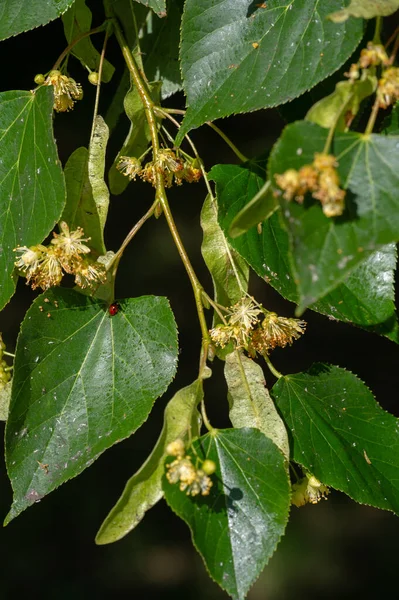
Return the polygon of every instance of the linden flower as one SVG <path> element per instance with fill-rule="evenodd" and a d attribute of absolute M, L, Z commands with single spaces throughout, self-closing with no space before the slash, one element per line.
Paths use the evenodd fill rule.
<path fill-rule="evenodd" d="M 166 171 L 174 174 L 184 169 L 182 159 L 177 156 L 173 150 L 167 148 L 159 151 L 158 156 L 156 163 L 156 167 L 162 172 Z"/>
<path fill-rule="evenodd" d="M 190 484 L 181 483 L 180 486 L 181 491 L 186 491 L 187 495 L 195 496 L 199 494 L 205 496 L 209 495 L 212 484 L 212 480 L 207 476 L 203 470 L 199 469 L 196 472 L 196 477 L 194 481 Z"/>
<path fill-rule="evenodd" d="M 306 503 L 317 504 L 322 498 L 327 499 L 327 496 L 330 492 L 329 488 L 321 483 L 317 478 L 312 475 L 306 475 L 302 480 L 292 485 L 292 492 L 291 503 L 298 507 L 305 505 Z"/>
<path fill-rule="evenodd" d="M 377 44 L 372 43 L 374 42 L 369 42 L 366 49 L 362 49 L 360 56 L 359 63 L 360 68 L 366 68 L 372 65 L 375 66 L 381 64 L 385 66 L 389 65 L 389 58 L 385 50 L 384 46 Z"/>
<path fill-rule="evenodd" d="M 283 196 L 286 200 L 291 201 L 295 197 L 298 192 L 300 185 L 299 173 L 294 169 L 289 169 L 282 174 L 276 174 L 275 177 L 277 184 L 284 192 Z M 303 201 L 303 196 L 301 193 L 302 199 Z"/>
<path fill-rule="evenodd" d="M 17 268 L 27 274 L 35 272 L 44 258 L 45 254 L 47 250 L 45 246 L 39 244 L 35 246 L 29 247 L 24 246 L 15 248 L 14 251 L 22 253 L 18 260 L 14 263 Z"/>
<path fill-rule="evenodd" d="M 283 347 L 290 345 L 304 333 L 306 326 L 306 322 L 293 318 L 280 317 L 275 312 L 268 312 L 265 317 L 260 327 L 253 332 L 251 339 L 251 348 L 262 355 L 267 354 L 271 350 L 278 346 Z"/>
<path fill-rule="evenodd" d="M 93 262 L 86 258 L 84 258 L 77 262 L 75 262 L 73 272 L 75 275 L 75 283 L 83 289 L 106 283 L 107 274 L 105 266 L 99 262 Z"/>
<path fill-rule="evenodd" d="M 183 492 L 189 484 L 190 485 L 195 481 L 196 477 L 196 470 L 194 466 L 191 462 L 191 456 L 187 456 L 183 458 L 178 458 L 174 461 L 167 465 L 168 472 L 165 474 L 168 480 L 172 485 L 180 481 L 180 488 Z"/>
<path fill-rule="evenodd" d="M 319 175 L 319 186 L 317 191 L 313 192 L 312 196 L 321 202 L 324 214 L 328 217 L 333 217 L 342 215 L 345 207 L 344 201 L 346 194 L 345 190 L 341 189 L 339 186 L 339 180 L 337 172 L 333 169 L 329 169 Z"/>
<path fill-rule="evenodd" d="M 384 109 L 385 109 L 391 105 L 397 100 L 399 99 L 399 68 L 395 67 L 391 67 L 383 72 L 382 77 L 378 82 L 377 97 L 379 101 L 379 106 Z"/>
<path fill-rule="evenodd" d="M 166 447 L 166 451 L 168 455 L 173 456 L 180 458 L 183 458 L 185 453 L 185 445 L 183 440 L 179 438 L 169 443 Z"/>
<path fill-rule="evenodd" d="M 136 157 L 121 156 L 116 167 L 123 175 L 127 176 L 130 180 L 134 180 L 141 170 L 141 163 Z"/>
<path fill-rule="evenodd" d="M 70 230 L 66 222 L 62 221 L 60 224 L 61 233 L 53 233 L 54 238 L 50 242 L 55 246 L 56 250 L 55 251 L 65 271 L 69 273 L 73 272 L 73 264 L 74 260 L 80 260 L 80 255 L 90 253 L 90 248 L 82 242 L 88 242 L 91 238 L 83 238 L 84 233 L 82 228 L 78 227 L 75 231 L 70 231 Z"/>
<path fill-rule="evenodd" d="M 58 112 L 64 112 L 73 108 L 76 100 L 82 99 L 83 93 L 81 85 L 76 83 L 74 79 L 61 74 L 61 72 L 57 70 L 51 70 L 44 83 L 47 86 L 53 86 L 54 90 L 54 104 L 53 108 Z"/>
<path fill-rule="evenodd" d="M 37 269 L 32 273 L 27 272 L 27 284 L 31 283 L 31 286 L 33 290 L 39 287 L 45 291 L 46 290 L 53 286 L 58 286 L 61 282 L 63 274 L 61 264 L 52 247 L 46 249 L 43 259 Z"/>
<path fill-rule="evenodd" d="M 240 301 L 230 308 L 229 313 L 230 311 L 229 324 L 232 325 L 237 325 L 248 331 L 253 328 L 253 326 L 259 322 L 258 315 L 262 314 L 262 310 L 254 304 L 253 298 L 249 297 L 243 297 Z"/>

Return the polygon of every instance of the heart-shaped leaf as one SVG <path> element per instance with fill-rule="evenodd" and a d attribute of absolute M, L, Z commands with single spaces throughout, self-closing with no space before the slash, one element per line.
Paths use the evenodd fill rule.
<path fill-rule="evenodd" d="M 25 317 L 18 340 L 15 362 L 12 397 L 6 432 L 6 455 L 7 467 L 14 491 L 14 501 L 6 522 L 10 521 L 31 504 L 39 500 L 67 480 L 79 474 L 110 446 L 133 433 L 146 419 L 156 398 L 164 392 L 175 374 L 177 358 L 177 333 L 173 316 L 166 299 L 150 296 L 120 301 L 120 310 L 112 317 L 105 304 L 71 290 L 53 289 L 36 299 Z"/>
<path fill-rule="evenodd" d="M 213 485 L 208 496 L 190 497 L 180 490 L 178 484 L 171 485 L 165 478 L 164 483 L 165 497 L 169 505 L 190 527 L 194 544 L 202 556 L 212 578 L 236 600 L 244 600 L 247 591 L 271 557 L 285 529 L 288 517 L 290 500 L 290 486 L 283 455 L 271 440 L 257 429 L 245 428 L 214 431 L 199 439 L 193 446 L 197 455 L 214 461 L 218 469 L 212 477 Z M 196 455 L 192 453 L 192 463 L 196 462 Z"/>
<path fill-rule="evenodd" d="M 52 229 L 60 217 L 65 203 L 65 185 L 52 131 L 53 93 L 49 87 L 42 87 L 34 93 L 27 91 L 12 91 L 0 93 L 0 270 L 2 279 L 0 289 L 0 310 L 6 304 L 15 291 L 15 282 L 11 277 L 14 266 L 15 257 L 14 248 L 18 246 L 30 246 L 42 242 Z"/>
<path fill-rule="evenodd" d="M 181 40 L 181 62 L 184 88 L 187 96 L 187 112 L 177 138 L 179 144 L 188 131 L 208 121 L 235 113 L 243 113 L 284 103 L 298 96 L 338 69 L 354 51 L 363 34 L 362 22 L 354 19 L 337 26 L 326 19 L 331 10 L 342 8 L 341 0 L 331 0 L 327 3 L 320 0 L 274 0 L 263 3 L 256 3 L 251 0 L 236 0 L 232 5 L 226 4 L 225 0 L 186 0 L 183 16 Z M 250 86 L 247 80 L 250 72 Z"/>
<path fill-rule="evenodd" d="M 317 364 L 307 372 L 284 376 L 274 386 L 271 393 L 275 399 L 292 437 L 293 460 L 302 465 L 325 484 L 342 491 L 358 502 L 399 513 L 399 420 L 381 408 L 366 385 L 353 374 L 338 367 Z"/>
<path fill-rule="evenodd" d="M 169 443 L 177 439 L 194 439 L 198 438 L 201 419 L 197 407 L 203 397 L 202 380 L 196 380 L 191 385 L 179 390 L 165 408 L 163 429 L 157 442 L 152 452 L 140 469 L 130 478 L 120 498 L 103 523 L 96 537 L 96 543 L 100 545 L 115 542 L 123 537 L 138 525 L 147 511 L 163 497 L 162 482 L 162 477 L 164 473 L 164 461 L 167 456 L 166 448 Z"/>

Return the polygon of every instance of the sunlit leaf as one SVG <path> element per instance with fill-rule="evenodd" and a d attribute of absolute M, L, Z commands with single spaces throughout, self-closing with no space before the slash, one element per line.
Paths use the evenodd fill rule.
<path fill-rule="evenodd" d="M 41 88 L 35 93 L 27 91 L 12 91 L 0 93 L 0 270 L 1 274 L 0 297 L 0 309 L 6 304 L 15 291 L 15 282 L 12 278 L 15 258 L 14 247 L 19 246 L 29 246 L 40 243 L 50 232 L 61 215 L 65 202 L 65 186 L 52 131 L 53 93 L 51 88 Z"/>
<path fill-rule="evenodd" d="M 8 522 L 29 506 L 86 468 L 105 450 L 115 443 L 132 434 L 146 419 L 156 398 L 165 391 L 175 374 L 177 358 L 177 333 L 173 316 L 166 299 L 150 296 L 120 301 L 120 309 L 114 316 L 110 315 L 105 304 L 71 290 L 55 288 L 36 299 L 25 317 L 18 340 L 14 370 L 12 397 L 6 432 L 6 462 L 14 493 L 14 501 L 6 520 Z"/>
<path fill-rule="evenodd" d="M 399 420 L 381 408 L 366 385 L 353 374 L 338 367 L 317 364 L 307 372 L 284 376 L 272 387 L 272 392 L 293 440 L 293 460 L 302 465 L 325 484 L 342 491 L 358 502 L 389 510 L 399 514 Z"/>
<path fill-rule="evenodd" d="M 163 497 L 162 482 L 162 477 L 164 473 L 164 462 L 167 455 L 166 448 L 169 443 L 177 439 L 197 439 L 199 432 L 200 418 L 197 407 L 203 397 L 202 380 L 196 380 L 190 385 L 178 391 L 166 407 L 162 432 L 152 452 L 140 469 L 130 478 L 120 498 L 103 523 L 96 537 L 96 543 L 101 545 L 114 542 L 120 539 L 136 527 L 143 518 L 146 512 Z"/>
<path fill-rule="evenodd" d="M 290 499 L 290 488 L 284 457 L 275 444 L 257 429 L 245 428 L 214 431 L 203 437 L 194 445 L 197 455 L 214 461 L 217 466 L 216 472 L 212 476 L 213 485 L 208 496 L 191 497 L 182 492 L 177 484 L 171 485 L 165 478 L 164 485 L 165 496 L 169 505 L 190 527 L 194 545 L 202 556 L 211 577 L 236 600 L 244 600 L 247 592 L 274 552 L 287 523 Z M 193 465 L 197 459 L 193 454 Z"/>

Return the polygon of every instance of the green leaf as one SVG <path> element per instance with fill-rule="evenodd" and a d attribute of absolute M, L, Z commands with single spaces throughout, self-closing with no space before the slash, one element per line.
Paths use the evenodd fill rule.
<path fill-rule="evenodd" d="M 109 191 L 104 179 L 106 149 L 109 136 L 109 129 L 101 115 L 97 115 L 94 122 L 94 128 L 92 137 L 89 148 L 88 165 L 88 178 L 91 186 L 92 194 L 99 220 L 101 229 L 101 235 L 102 239 L 108 211 L 109 203 Z"/>
<path fill-rule="evenodd" d="M 8 382 L 0 386 L 0 421 L 7 421 L 9 409 L 11 394 L 12 381 L 8 381 Z"/>
<path fill-rule="evenodd" d="M 393 341 L 399 344 L 399 335 L 398 324 L 395 307 L 395 291 L 394 287 L 397 256 L 395 244 L 389 244 L 372 254 L 351 273 L 341 285 L 311 307 L 312 309 L 344 322 L 348 322 L 387 337 Z"/>
<path fill-rule="evenodd" d="M 11 278 L 15 259 L 14 247 L 19 246 L 29 246 L 40 243 L 49 233 L 59 219 L 65 204 L 65 185 L 52 131 L 53 95 L 51 88 L 41 88 L 35 93 L 24 91 L 11 91 L 0 93 L 0 269 L 2 281 L 0 288 L 0 310 L 6 304 L 15 291 L 15 280 Z"/>
<path fill-rule="evenodd" d="M 121 194 L 126 188 L 129 182 L 129 178 L 121 174 L 116 167 L 121 156 L 127 156 L 140 158 L 147 148 L 151 139 L 150 131 L 147 121 L 143 104 L 139 93 L 135 84 L 131 81 L 131 86 L 124 99 L 124 106 L 125 112 L 130 121 L 130 129 L 122 147 L 109 171 L 109 182 L 111 193 L 115 195 Z M 159 92 L 162 84 L 158 82 L 149 85 L 152 97 L 155 103 L 159 104 Z"/>
<path fill-rule="evenodd" d="M 399 100 L 394 106 L 389 116 L 384 120 L 383 127 L 383 134 L 390 135 L 399 136 Z"/>
<path fill-rule="evenodd" d="M 232 306 L 240 300 L 248 289 L 249 269 L 247 264 L 229 245 L 217 221 L 217 207 L 215 201 L 208 195 L 205 200 L 201 213 L 201 225 L 203 232 L 203 240 L 201 248 L 202 255 L 212 278 L 214 289 L 214 301 L 226 307 Z M 214 324 L 219 323 L 220 319 L 215 312 L 214 319 Z M 233 260 L 236 273 L 234 273 L 233 264 Z"/>
<path fill-rule="evenodd" d="M 44 2 L 41 0 L 29 0 L 29 3 L 24 0 L 2 0 L 0 7 L 0 40 L 4 39 L 45 24 L 57 18 L 69 8 L 73 4 L 74 0 L 47 0 Z"/>
<path fill-rule="evenodd" d="M 338 367 L 318 364 L 313 366 L 308 372 L 283 377 L 274 385 L 272 392 L 292 437 L 293 460 L 302 465 L 325 484 L 342 491 L 358 502 L 399 513 L 399 420 L 381 408 L 366 385 L 353 374 Z"/>
<path fill-rule="evenodd" d="M 342 81 L 337 84 L 334 92 L 315 103 L 306 115 L 306 120 L 310 121 L 328 129 L 335 126 L 335 132 L 348 130 L 348 123 L 351 123 L 358 112 L 362 101 L 375 92 L 377 85 L 377 79 L 375 75 L 368 74 L 366 78 L 354 82 L 346 81 Z"/>
<path fill-rule="evenodd" d="M 358 263 L 364 260 L 382 245 L 399 240 L 399 199 L 397 193 L 399 182 L 399 136 L 366 135 L 350 132 L 338 134 L 334 139 L 333 152 L 339 163 L 339 171 L 342 187 L 347 188 L 348 192 L 345 200 L 347 208 L 343 216 L 338 218 L 329 218 L 324 215 L 319 202 L 310 199 L 302 204 L 281 200 L 283 219 L 289 233 L 293 266 L 299 294 L 299 314 L 316 302 L 340 284 Z M 328 131 L 312 123 L 300 121 L 286 127 L 270 156 L 269 163 L 269 178 L 273 183 L 275 174 L 284 172 L 290 168 L 296 169 L 313 162 L 314 152 L 322 152 Z"/>
<path fill-rule="evenodd" d="M 250 229 L 268 219 L 277 209 L 279 205 L 271 190 L 269 181 L 266 181 L 259 191 L 238 213 L 233 219 L 229 229 L 229 235 L 233 238 L 237 237 L 245 233 Z"/>
<path fill-rule="evenodd" d="M 350 16 L 360 18 L 370 19 L 379 16 L 387 16 L 399 9 L 399 0 L 351 0 L 349 6 L 327 16 L 330 20 L 336 23 L 341 23 L 347 20 Z"/>
<path fill-rule="evenodd" d="M 179 390 L 169 402 L 165 409 L 163 429 L 157 442 L 152 452 L 140 469 L 130 478 L 120 498 L 103 523 L 96 537 L 96 543 L 100 545 L 115 542 L 123 537 L 138 525 L 144 517 L 146 512 L 163 497 L 162 482 L 162 477 L 164 473 L 164 462 L 167 456 L 166 448 L 169 443 L 177 439 L 188 440 L 188 436 L 192 439 L 198 438 L 201 419 L 197 407 L 203 397 L 202 380 L 196 380 L 191 385 Z"/>
<path fill-rule="evenodd" d="M 156 398 L 166 390 L 176 371 L 177 355 L 177 332 L 173 316 L 166 299 L 150 296 L 120 301 L 120 310 L 115 316 L 110 315 L 105 304 L 68 289 L 54 288 L 36 299 L 27 313 L 18 340 L 14 370 L 12 397 L 6 432 L 6 459 L 8 472 L 14 491 L 14 502 L 6 519 L 7 523 L 28 507 L 69 479 L 79 474 L 110 446 L 133 433 L 146 419 Z"/>
<path fill-rule="evenodd" d="M 234 428 L 251 427 L 258 429 L 274 442 L 284 455 L 287 461 L 289 460 L 289 445 L 287 433 L 283 422 L 277 411 L 268 391 L 262 368 L 252 360 L 235 350 L 226 357 L 224 373 L 228 387 L 228 398 L 230 409 L 229 416 Z"/>
<path fill-rule="evenodd" d="M 100 255 L 105 254 L 106 250 L 104 244 L 103 233 L 96 205 L 94 201 L 91 186 L 88 177 L 88 150 L 82 147 L 77 149 L 72 153 L 67 162 L 64 169 L 64 173 L 67 193 L 67 202 L 62 216 L 62 220 L 66 221 L 71 229 L 74 230 L 79 226 L 83 228 L 86 236 L 90 237 L 90 247 L 96 251 Z"/>
<path fill-rule="evenodd" d="M 66 40 L 70 43 L 80 35 L 89 31 L 92 27 L 92 12 L 86 5 L 84 0 L 75 0 L 72 6 L 62 17 Z M 94 46 L 89 36 L 83 39 L 72 48 L 71 53 L 80 60 L 84 67 L 89 67 L 91 70 L 98 71 L 100 60 L 100 54 Z M 106 82 L 110 81 L 115 70 L 108 60 L 104 59 L 102 71 L 102 81 Z"/>
<path fill-rule="evenodd" d="M 266 8 L 249 0 L 238 0 L 230 7 L 222 0 L 186 0 L 182 23 L 181 48 L 181 62 L 184 88 L 187 96 L 187 112 L 177 138 L 179 144 L 188 131 L 208 121 L 235 113 L 243 113 L 284 103 L 305 92 L 339 68 L 353 52 L 360 41 L 363 33 L 362 21 L 352 20 L 338 26 L 325 19 L 332 9 L 341 7 L 341 0 L 332 0 L 327 3 L 320 0 L 277 0 L 267 3 Z"/>
<path fill-rule="evenodd" d="M 398 337 L 394 303 L 394 291 L 393 286 L 396 255 L 393 245 L 388 245 L 373 253 L 349 273 L 341 284 L 323 298 L 311 306 L 311 309 L 339 320 L 352 323 L 385 336 L 396 342 Z M 299 301 L 291 262 L 292 258 L 288 235 L 281 221 L 281 210 L 262 224 L 261 234 L 254 228 L 238 238 L 232 239 L 226 233 L 229 244 L 243 257 L 259 276 L 265 279 L 284 297 L 293 302 Z M 226 232 L 231 229 L 231 224 L 237 214 L 246 206 L 247 200 L 263 183 L 263 179 L 247 168 L 230 165 L 216 165 L 211 171 L 209 175 L 216 183 L 219 219 L 222 229 Z"/>
<path fill-rule="evenodd" d="M 136 0 L 134 1 L 138 2 L 151 9 L 156 13 L 157 13 L 159 18 L 160 16 L 161 18 L 166 16 L 166 0 Z"/>
<path fill-rule="evenodd" d="M 178 485 L 171 485 L 165 478 L 164 483 L 165 498 L 173 511 L 187 523 L 191 530 L 194 545 L 202 556 L 211 577 L 236 600 L 244 600 L 247 592 L 272 555 L 285 529 L 289 513 L 290 489 L 284 458 L 273 442 L 257 429 L 244 428 L 214 431 L 201 438 L 193 445 L 197 454 L 215 462 L 217 466 L 216 472 L 212 477 L 213 484 L 209 496 L 191 497 L 180 491 Z M 197 458 L 193 454 L 193 465 Z"/>
<path fill-rule="evenodd" d="M 182 85 L 179 61 L 179 50 L 180 28 L 183 9 L 183 2 L 180 0 L 171 0 L 168 5 L 167 15 L 164 19 L 153 18 L 147 21 L 146 31 L 140 44 L 143 55 L 144 68 L 147 78 L 151 81 L 162 81 L 161 95 L 161 99 L 165 99 L 174 93 L 182 89 Z"/>

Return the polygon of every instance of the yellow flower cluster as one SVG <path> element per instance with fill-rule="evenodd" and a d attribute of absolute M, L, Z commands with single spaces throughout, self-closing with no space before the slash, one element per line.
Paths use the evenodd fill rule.
<path fill-rule="evenodd" d="M 289 169 L 282 174 L 276 174 L 275 177 L 277 184 L 283 192 L 283 197 L 290 202 L 293 198 L 299 203 L 303 202 L 305 194 L 310 192 L 314 198 L 320 201 L 324 214 L 328 217 L 334 217 L 339 216 L 343 213 L 345 206 L 344 201 L 346 193 L 340 186 L 340 180 L 336 168 L 338 165 L 335 156 L 323 153 L 315 153 L 312 165 L 305 165 L 298 171 L 294 169 Z"/>
<path fill-rule="evenodd" d="M 106 281 L 106 271 L 104 265 L 99 262 L 95 262 L 82 255 L 90 253 L 90 249 L 85 243 L 90 240 L 83 237 L 83 230 L 79 227 L 74 231 L 70 231 L 68 225 L 64 222 L 60 222 L 61 234 L 53 233 L 54 237 L 48 247 L 41 244 L 29 247 L 23 246 L 15 249 L 20 255 L 14 265 L 26 276 L 27 282 L 34 289 L 39 287 L 44 290 L 60 284 L 64 273 L 75 274 L 75 283 L 82 288 L 97 285 Z"/>
<path fill-rule="evenodd" d="M 7 364 L 3 357 L 6 346 L 3 340 L 0 332 L 0 391 L 4 389 L 11 379 L 11 375 L 10 368 Z"/>
<path fill-rule="evenodd" d="M 383 71 L 382 76 L 378 81 L 377 96 L 379 103 L 379 107 L 385 109 L 395 103 L 399 98 L 399 68 L 395 67 L 391 67 Z"/>
<path fill-rule="evenodd" d="M 192 464 L 190 455 L 186 455 L 185 444 L 180 438 L 169 444 L 166 449 L 167 454 L 171 456 L 175 456 L 177 459 L 167 465 L 167 470 L 166 477 L 170 484 L 174 484 L 179 483 L 179 489 L 186 492 L 187 495 L 195 496 L 199 494 L 205 496 L 209 495 L 212 485 L 212 481 L 209 476 L 214 472 L 216 466 L 213 461 L 207 460 L 203 461 L 202 469 L 199 469 Z"/>
<path fill-rule="evenodd" d="M 305 477 L 298 482 L 292 485 L 292 492 L 291 503 L 298 507 L 305 505 L 306 503 L 317 504 L 322 498 L 327 499 L 327 496 L 330 492 L 329 488 L 321 483 L 317 478 L 310 474 L 306 474 Z"/>
<path fill-rule="evenodd" d="M 292 318 L 280 317 L 276 313 L 268 311 L 260 305 L 255 303 L 252 297 L 244 297 L 236 304 L 228 309 L 227 323 L 218 325 L 209 332 L 214 344 L 222 348 L 231 342 L 239 349 L 243 349 L 254 357 L 257 353 L 263 356 L 267 355 L 277 346 L 283 347 L 290 345 L 304 333 L 306 325 L 304 321 Z"/>
<path fill-rule="evenodd" d="M 73 109 L 76 100 L 82 100 L 83 94 L 82 87 L 73 79 L 63 74 L 57 70 L 52 70 L 42 84 L 48 86 L 53 86 L 54 94 L 54 103 L 53 108 L 58 112 L 64 112 Z M 39 76 L 36 76 L 35 81 L 40 82 Z"/>
<path fill-rule="evenodd" d="M 165 187 L 170 188 L 174 183 L 180 186 L 184 180 L 190 183 L 199 181 L 202 175 L 202 172 L 196 159 L 186 158 L 184 161 L 177 153 L 168 148 L 160 150 L 156 161 L 147 162 L 143 168 L 139 159 L 133 157 L 121 156 L 118 162 L 117 168 L 126 176 L 132 180 L 139 176 L 142 180 L 151 183 L 155 188 L 157 175 L 158 173 L 162 176 Z"/>

